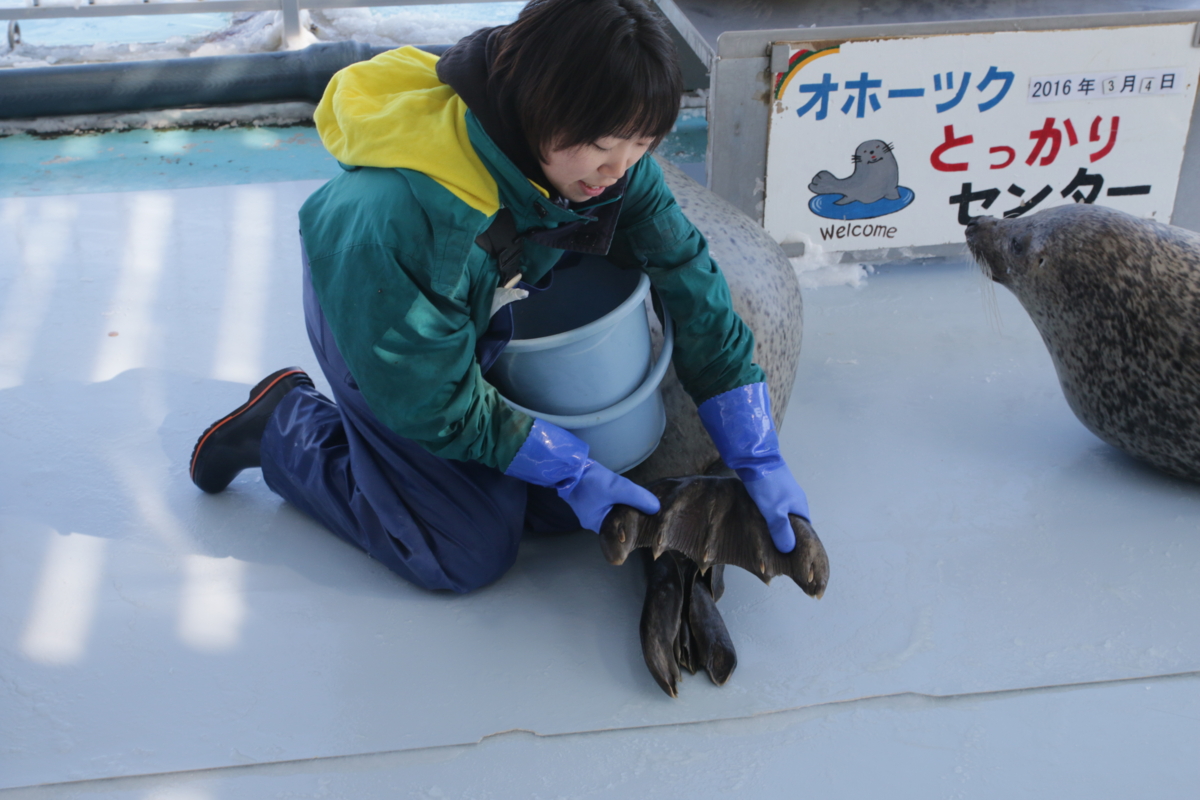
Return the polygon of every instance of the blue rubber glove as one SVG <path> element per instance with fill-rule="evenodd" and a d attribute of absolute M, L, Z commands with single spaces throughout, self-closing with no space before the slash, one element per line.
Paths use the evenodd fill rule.
<path fill-rule="evenodd" d="M 504 474 L 535 484 L 555 488 L 557 493 L 573 510 L 584 528 L 597 533 L 612 506 L 619 503 L 629 505 L 648 514 L 658 513 L 660 502 L 652 493 L 615 473 L 588 457 L 588 445 L 565 429 L 539 419 Z"/>
<path fill-rule="evenodd" d="M 778 440 L 770 410 L 770 401 L 765 383 L 756 383 L 737 388 L 709 399 L 698 407 L 700 418 L 726 465 L 737 473 L 766 521 L 774 544 L 781 553 L 791 552 L 795 546 L 795 536 L 787 514 L 793 514 L 810 520 L 807 498 L 780 454 Z"/>

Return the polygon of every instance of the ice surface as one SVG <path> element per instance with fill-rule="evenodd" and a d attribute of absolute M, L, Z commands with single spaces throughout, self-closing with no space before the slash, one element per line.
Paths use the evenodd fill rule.
<path fill-rule="evenodd" d="M 885 267 L 862 288 L 833 287 L 807 293 L 805 348 L 782 447 L 808 494 L 833 567 L 829 590 L 819 603 L 782 583 L 766 587 L 745 573 L 730 574 L 722 610 L 739 652 L 740 667 L 724 689 L 700 677 L 684 679 L 677 702 L 660 693 L 643 666 L 636 635 L 642 584 L 637 569 L 608 567 L 589 533 L 528 540 L 514 569 L 498 583 L 466 598 L 427 593 L 410 587 L 273 496 L 252 470 L 221 496 L 204 496 L 187 481 L 186 464 L 194 439 L 209 422 L 242 401 L 250 384 L 279 365 L 313 366 L 300 316 L 296 209 L 318 181 L 0 200 L 0 239 L 14 244 L 0 267 L 0 427 L 5 439 L 0 506 L 0 787 L 459 745 L 512 729 L 557 735 L 730 719 L 901 693 L 949 696 L 1200 671 L 1200 586 L 1200 490 L 1131 461 L 1094 438 L 1070 415 L 1037 332 L 1009 294 L 997 295 L 1004 333 L 987 324 L 978 275 L 970 265 Z"/>
<path fill-rule="evenodd" d="M 747 797 L 794 800 L 797 796 L 841 798 L 1026 797 L 1089 800 L 1099 797 L 1191 797 L 1200 783 L 1200 760 L 1193 757 L 1200 734 L 1200 676 L 1183 677 L 942 699 L 911 696 L 881 698 L 704 724 L 601 731 L 550 737 L 514 730 L 475 744 L 164 775 L 151 775 L 6 792 L 14 800 L 255 800 L 266 797 L 384 799 L 398 798 L 563 798 Z"/>

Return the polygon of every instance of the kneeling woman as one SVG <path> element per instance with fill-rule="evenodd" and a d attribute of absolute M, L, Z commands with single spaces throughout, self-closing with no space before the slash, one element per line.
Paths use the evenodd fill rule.
<path fill-rule="evenodd" d="M 253 388 L 248 402 L 208 427 L 192 451 L 191 477 L 202 490 L 219 493 L 244 468 L 260 466 L 269 488 L 418 586 L 466 592 L 495 580 L 513 565 L 522 531 L 597 530 L 613 504 L 625 503 L 652 514 L 659 508 L 654 495 L 588 458 L 588 446 L 565 430 L 512 410 L 486 380 L 486 371 L 512 335 L 511 308 L 493 308 L 500 286 L 543 284 L 565 251 L 601 254 L 622 268 L 645 270 L 676 323 L 674 366 L 725 462 L 740 474 L 784 553 L 795 545 L 787 513 L 809 516 L 804 495 L 779 454 L 762 371 L 752 361 L 753 335 L 732 309 L 728 288 L 700 233 L 683 217 L 649 152 L 672 129 L 683 83 L 665 24 L 640 0 L 532 0 L 512 25 L 478 31 L 438 58 L 406 46 L 335 74 L 314 116 L 322 141 L 346 170 L 311 196 L 300 211 L 304 258 L 304 306 L 309 337 L 334 399 L 321 396 L 301 369 L 282 369 Z M 489 246 L 507 224 L 520 249 Z"/>

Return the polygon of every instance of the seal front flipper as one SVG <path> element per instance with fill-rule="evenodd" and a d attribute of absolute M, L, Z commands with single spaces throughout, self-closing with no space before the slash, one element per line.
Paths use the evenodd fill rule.
<path fill-rule="evenodd" d="M 800 575 L 792 574 L 793 580 L 808 594 L 818 599 L 822 597 L 828 581 L 829 571 L 828 556 L 819 538 L 809 522 L 801 517 L 788 515 L 796 538 L 796 545 L 790 556 L 794 562 L 801 564 Z"/>
<path fill-rule="evenodd" d="M 788 554 L 781 553 L 773 546 L 765 520 L 737 477 L 692 476 L 665 479 L 646 487 L 660 499 L 661 507 L 657 514 L 647 515 L 626 506 L 615 506 L 606 518 L 600 532 L 601 547 L 609 563 L 620 564 L 636 548 L 650 548 L 657 556 L 668 550 L 675 550 L 697 562 L 702 573 L 719 564 L 731 564 L 746 569 L 768 583 L 775 575 L 787 575 L 808 594 L 819 598 L 825 590 L 829 575 L 828 557 L 819 538 L 807 520 L 793 515 L 789 518 L 796 536 L 796 547 Z"/>
<path fill-rule="evenodd" d="M 668 557 L 655 559 L 647 552 L 646 559 L 647 587 L 640 624 L 640 634 L 644 659 L 651 674 L 662 689 L 673 698 L 677 696 L 676 687 L 681 675 L 678 664 L 680 623 L 684 609 L 684 588 L 681 575 L 674 558 Z"/>

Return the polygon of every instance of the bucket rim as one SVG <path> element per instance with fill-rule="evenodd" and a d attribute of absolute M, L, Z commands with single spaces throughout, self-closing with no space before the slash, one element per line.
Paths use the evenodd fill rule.
<path fill-rule="evenodd" d="M 674 328 L 672 319 L 664 303 L 662 323 L 664 338 L 657 362 L 637 389 L 624 399 L 604 409 L 589 413 L 574 415 L 560 415 L 539 412 L 525 407 L 501 395 L 501 399 L 513 409 L 533 417 L 569 430 L 593 427 L 621 417 L 648 399 L 653 392 L 657 391 L 671 363 L 674 345 Z"/>
<path fill-rule="evenodd" d="M 616 307 L 599 318 L 580 327 L 547 336 L 524 339 L 511 339 L 504 349 L 514 353 L 526 353 L 566 346 L 585 339 L 603 330 L 612 327 L 631 312 L 634 306 L 642 305 L 650 289 L 650 280 L 648 275 L 642 270 L 637 284 L 632 293 Z"/>

